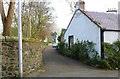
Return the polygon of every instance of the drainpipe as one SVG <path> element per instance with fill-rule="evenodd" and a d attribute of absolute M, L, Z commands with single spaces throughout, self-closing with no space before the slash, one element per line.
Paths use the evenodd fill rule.
<path fill-rule="evenodd" d="M 104 31 L 105 30 L 101 29 L 101 59 L 105 58 L 104 57 L 104 47 L 102 43 L 104 43 Z"/>

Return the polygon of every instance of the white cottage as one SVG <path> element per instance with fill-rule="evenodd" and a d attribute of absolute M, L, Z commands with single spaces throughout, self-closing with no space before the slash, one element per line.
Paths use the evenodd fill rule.
<path fill-rule="evenodd" d="M 65 42 L 68 43 L 69 48 L 72 44 L 73 44 L 79 40 L 80 41 L 85 40 L 83 41 L 88 40 L 94 42 L 96 44 L 95 47 L 95 48 L 98 52 L 101 57 L 104 57 L 104 54 L 102 52 L 103 48 L 101 44 L 103 42 L 109 42 L 111 43 L 115 41 L 120 40 L 120 27 L 118 27 L 118 15 L 113 13 L 107 13 L 91 12 L 83 10 L 85 9 L 84 5 L 85 7 L 85 2 L 83 1 L 78 2 L 80 3 L 76 3 L 80 5 L 80 9 L 77 9 L 73 15 L 73 16 L 69 24 L 65 33 L 64 38 Z"/>

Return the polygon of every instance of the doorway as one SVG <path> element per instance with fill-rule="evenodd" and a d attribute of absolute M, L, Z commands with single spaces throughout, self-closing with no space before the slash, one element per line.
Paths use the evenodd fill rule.
<path fill-rule="evenodd" d="M 74 43 L 74 36 L 72 35 L 73 36 L 69 36 L 68 40 L 69 44 L 69 50 L 71 47 Z"/>

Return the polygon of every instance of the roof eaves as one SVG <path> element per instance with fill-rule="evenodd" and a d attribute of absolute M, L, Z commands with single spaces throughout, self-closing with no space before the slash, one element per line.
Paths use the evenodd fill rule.
<path fill-rule="evenodd" d="M 104 31 L 111 31 L 116 32 L 120 32 L 120 30 L 108 29 L 101 29 Z"/>
<path fill-rule="evenodd" d="M 90 16 L 85 13 L 86 12 L 79 9 L 82 13 L 86 16 L 95 24 L 101 29 L 102 29 L 101 24 L 95 20 Z"/>

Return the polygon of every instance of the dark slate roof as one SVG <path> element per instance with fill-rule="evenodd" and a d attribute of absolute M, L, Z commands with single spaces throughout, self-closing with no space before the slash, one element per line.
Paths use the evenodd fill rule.
<path fill-rule="evenodd" d="M 120 30 L 120 28 L 118 28 L 118 14 L 112 13 L 107 13 L 97 12 L 93 12 L 85 11 L 84 13 L 89 17 L 95 22 L 102 28 L 107 29 Z"/>

